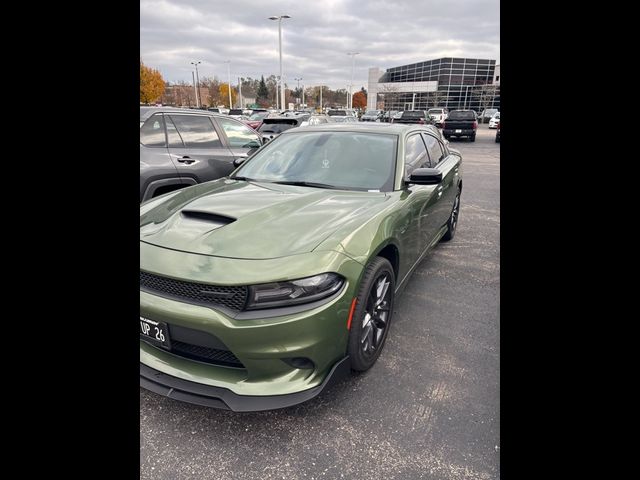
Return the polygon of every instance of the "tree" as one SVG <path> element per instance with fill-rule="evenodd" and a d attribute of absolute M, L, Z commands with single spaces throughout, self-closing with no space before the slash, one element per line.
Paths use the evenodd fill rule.
<path fill-rule="evenodd" d="M 227 83 L 222 83 L 219 88 L 219 92 L 221 97 L 221 103 L 222 101 L 225 105 L 228 101 L 229 95 L 229 84 Z M 231 88 L 231 91 L 232 105 L 235 105 L 237 97 L 237 93 L 235 89 Z M 228 108 L 232 108 L 231 106 Z"/>
<path fill-rule="evenodd" d="M 353 96 L 352 100 L 352 104 L 353 108 L 361 109 L 362 108 L 366 108 L 367 104 L 367 95 L 362 91 L 357 91 Z"/>
<path fill-rule="evenodd" d="M 145 66 L 141 58 L 140 60 L 140 102 L 145 103 L 155 103 L 164 94 L 165 88 L 165 82 L 158 70 Z"/>
<path fill-rule="evenodd" d="M 429 94 L 429 99 L 432 107 L 442 107 L 446 106 L 447 101 L 449 97 L 447 96 L 446 92 L 437 90 Z M 426 106 L 429 108 L 429 105 Z"/>
<path fill-rule="evenodd" d="M 398 109 L 398 103 L 399 98 L 398 91 L 398 87 L 389 83 L 383 83 L 380 89 L 379 94 L 383 101 L 383 109 L 388 111 L 391 110 Z"/>
<path fill-rule="evenodd" d="M 264 76 L 262 74 L 257 90 L 257 98 L 256 100 L 260 106 L 265 105 L 265 106 L 270 104 L 269 99 L 269 91 L 265 82 Z"/>

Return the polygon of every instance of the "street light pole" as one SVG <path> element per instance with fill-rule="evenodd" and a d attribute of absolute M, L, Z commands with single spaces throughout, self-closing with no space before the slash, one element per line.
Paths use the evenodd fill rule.
<path fill-rule="evenodd" d="M 297 89 L 299 92 L 300 88 L 300 80 L 302 80 L 302 77 L 297 77 L 293 79 L 297 81 Z M 304 102 L 302 99 L 301 104 L 305 103 Z"/>
<path fill-rule="evenodd" d="M 349 52 L 346 54 L 352 57 L 352 67 L 351 78 L 351 82 L 349 86 L 349 94 L 348 107 L 346 107 L 352 109 L 352 90 L 354 73 L 355 61 L 355 56 L 359 54 L 359 52 Z"/>
<path fill-rule="evenodd" d="M 196 106 L 199 108 L 201 105 L 199 91 L 199 83 L 198 68 L 198 64 L 199 64 L 203 63 L 200 61 L 196 61 L 198 62 L 189 62 L 193 65 L 195 65 L 196 73 L 196 86 L 197 84 L 196 91 Z"/>
<path fill-rule="evenodd" d="M 230 111 L 233 107 L 232 106 L 232 104 L 231 85 L 230 80 L 230 65 L 231 61 L 229 60 L 228 60 L 223 63 L 227 63 L 228 67 L 228 89 L 229 103 L 229 107 Z"/>
<path fill-rule="evenodd" d="M 280 83 L 280 100 L 281 109 L 284 110 L 285 98 L 284 84 L 283 77 L 282 54 L 282 30 L 281 25 L 282 19 L 287 19 L 292 17 L 286 15 L 282 15 L 280 16 L 273 16 L 268 18 L 271 20 L 278 20 L 279 42 L 279 49 Z"/>
<path fill-rule="evenodd" d="M 194 85 L 194 92 L 196 100 L 196 105 L 197 103 L 197 91 L 196 86 L 195 75 L 193 71 L 192 72 L 192 78 Z M 190 105 L 190 99 L 189 101 L 189 107 Z"/>

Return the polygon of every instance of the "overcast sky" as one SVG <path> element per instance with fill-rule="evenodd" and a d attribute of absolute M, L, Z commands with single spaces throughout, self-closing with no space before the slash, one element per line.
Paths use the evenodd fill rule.
<path fill-rule="evenodd" d="M 368 67 L 386 68 L 449 56 L 500 60 L 499 38 L 499 0 L 217 0 L 140 0 L 140 53 L 145 65 L 159 69 L 166 81 L 192 81 L 192 61 L 201 61 L 199 77 L 216 75 L 222 82 L 227 80 L 227 60 L 231 60 L 232 84 L 240 76 L 257 78 L 279 73 L 278 46 L 278 21 L 268 20 L 270 16 L 289 15 L 293 18 L 282 20 L 283 40 L 283 68 L 285 80 L 289 86 L 296 86 L 295 77 L 303 77 L 301 84 L 309 86 L 323 84 L 335 89 L 348 87 L 351 75 L 351 59 L 346 52 L 360 52 L 355 61 L 354 85 L 367 87 Z"/>

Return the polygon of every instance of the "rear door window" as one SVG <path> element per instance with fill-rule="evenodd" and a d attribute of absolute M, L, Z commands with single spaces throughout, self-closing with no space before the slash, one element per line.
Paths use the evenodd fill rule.
<path fill-rule="evenodd" d="M 148 147 L 166 147 L 165 129 L 163 116 L 159 114 L 154 114 L 148 119 L 144 123 L 140 129 L 140 143 Z"/>
<path fill-rule="evenodd" d="M 221 148 L 222 144 L 209 116 L 191 115 L 170 115 L 171 118 L 186 148 Z"/>

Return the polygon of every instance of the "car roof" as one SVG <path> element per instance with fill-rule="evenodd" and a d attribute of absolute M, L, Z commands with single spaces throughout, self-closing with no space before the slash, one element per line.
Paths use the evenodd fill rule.
<path fill-rule="evenodd" d="M 140 121 L 145 120 L 149 117 L 155 113 L 175 113 L 188 114 L 203 115 L 220 117 L 227 118 L 230 116 L 217 113 L 212 111 L 195 109 L 188 109 L 172 107 L 140 107 Z"/>
<path fill-rule="evenodd" d="M 362 133 L 380 133 L 400 135 L 415 130 L 430 131 L 437 130 L 437 128 L 429 125 L 406 125 L 387 123 L 364 122 L 362 123 L 331 123 L 314 126 L 309 126 L 284 132 L 283 135 L 296 132 L 323 131 L 346 131 Z"/>

